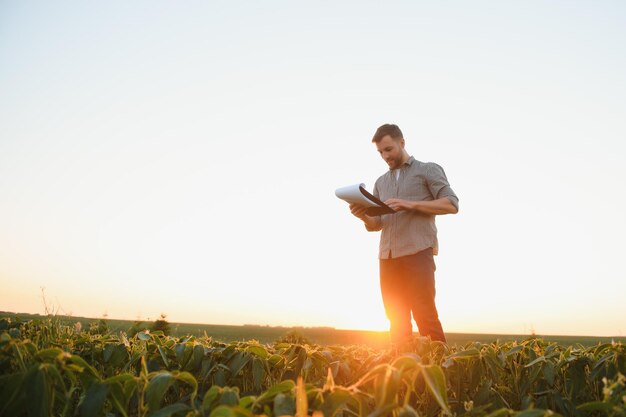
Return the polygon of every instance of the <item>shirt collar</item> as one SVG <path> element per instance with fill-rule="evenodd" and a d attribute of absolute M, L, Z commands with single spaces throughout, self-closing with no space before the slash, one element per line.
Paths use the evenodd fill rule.
<path fill-rule="evenodd" d="M 397 170 L 397 169 L 401 169 L 405 166 L 411 166 L 415 160 L 416 159 L 412 156 L 410 156 L 408 160 L 400 167 L 395 170 L 390 169 L 389 172 L 393 172 Z"/>

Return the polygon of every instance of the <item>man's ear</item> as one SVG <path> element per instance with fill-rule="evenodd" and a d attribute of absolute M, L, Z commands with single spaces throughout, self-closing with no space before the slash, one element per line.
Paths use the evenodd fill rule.
<path fill-rule="evenodd" d="M 402 138 L 400 140 L 401 147 L 404 149 L 405 145 L 405 140 L 406 139 Z"/>

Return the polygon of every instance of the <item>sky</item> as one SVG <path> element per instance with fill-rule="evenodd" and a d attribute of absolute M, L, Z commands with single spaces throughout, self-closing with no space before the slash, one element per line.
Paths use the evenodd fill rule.
<path fill-rule="evenodd" d="M 626 273 L 624 268 L 626 145 L 626 7 L 621 1 L 448 1 L 332 1 L 302 2 L 270 1 L 0 2 L 0 310 L 153 321 L 163 312 L 171 322 L 305 326 L 387 330 L 378 281 L 378 233 L 369 233 L 334 194 L 337 187 L 363 182 L 369 190 L 387 167 L 370 141 L 378 125 L 398 123 L 404 134 L 409 155 L 441 165 L 460 201 L 460 213 L 438 217 L 440 252 L 436 259 L 437 307 L 446 332 L 626 336 Z"/>

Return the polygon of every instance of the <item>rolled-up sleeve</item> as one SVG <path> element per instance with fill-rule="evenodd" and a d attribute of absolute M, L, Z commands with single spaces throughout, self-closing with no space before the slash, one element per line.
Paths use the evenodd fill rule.
<path fill-rule="evenodd" d="M 427 163 L 427 185 L 433 197 L 433 199 L 448 198 L 450 201 L 458 210 L 459 206 L 459 200 L 457 196 L 450 186 L 444 171 L 442 167 L 435 163 Z"/>

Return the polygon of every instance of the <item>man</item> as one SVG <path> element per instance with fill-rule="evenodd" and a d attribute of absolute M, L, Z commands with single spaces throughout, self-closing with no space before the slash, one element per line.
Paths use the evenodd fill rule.
<path fill-rule="evenodd" d="M 405 149 L 405 141 L 398 125 L 386 124 L 378 128 L 372 140 L 381 156 L 389 166 L 389 171 L 377 179 L 372 193 L 394 210 L 394 213 L 380 216 L 367 216 L 365 206 L 350 204 L 351 213 L 363 221 L 368 231 L 382 231 L 379 251 L 380 283 L 383 302 L 389 322 L 392 344 L 398 347 L 412 339 L 411 313 L 416 322 L 420 334 L 445 343 L 446 341 L 435 304 L 435 285 L 434 274 L 436 267 L 432 257 L 438 253 L 437 230 L 435 224 L 435 215 L 458 213 L 458 198 L 450 187 L 443 169 L 438 164 L 421 162 L 410 156 Z"/>

